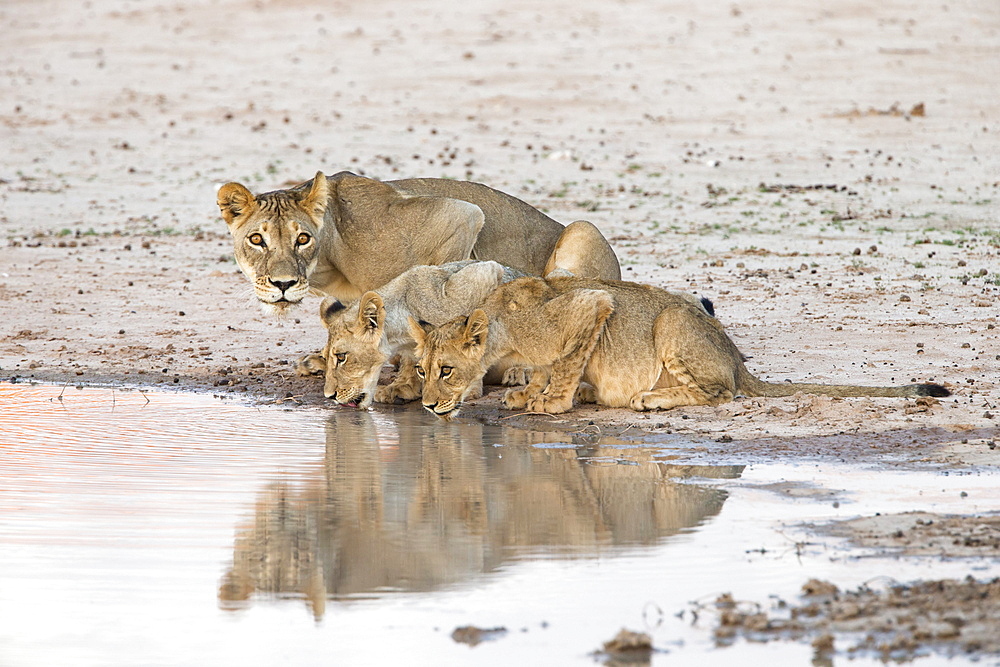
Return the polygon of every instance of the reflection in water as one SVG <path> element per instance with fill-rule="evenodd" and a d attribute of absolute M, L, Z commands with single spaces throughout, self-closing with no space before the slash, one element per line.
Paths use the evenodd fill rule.
<path fill-rule="evenodd" d="M 672 481 L 682 476 L 737 478 L 743 467 L 666 466 L 653 461 L 651 451 L 599 445 L 572 446 L 569 434 L 528 432 L 466 423 L 429 422 L 422 411 L 410 409 L 392 413 L 336 412 L 327 422 L 324 470 L 298 484 L 273 483 L 260 493 L 251 522 L 238 528 L 232 565 L 224 575 L 218 597 L 223 608 L 236 608 L 256 594 L 303 597 L 317 618 L 324 615 L 326 600 L 376 595 L 390 591 L 425 591 L 466 581 L 531 553 L 537 556 L 587 557 L 631 547 L 653 545 L 718 513 L 726 497 L 725 491 Z M 630 464 L 620 466 L 615 460 L 627 455 Z M 533 444 L 565 443 L 547 447 Z"/>
<path fill-rule="evenodd" d="M 731 590 L 736 600 L 790 599 L 814 576 L 851 589 L 878 575 L 907 580 L 926 578 L 927 561 L 880 557 L 807 541 L 815 537 L 804 525 L 887 512 L 921 511 L 963 513 L 989 510 L 998 477 L 980 466 L 973 475 L 943 475 L 940 470 L 889 470 L 848 463 L 754 465 L 753 469 L 667 467 L 653 460 L 681 449 L 572 443 L 569 435 L 443 423 L 418 407 L 365 413 L 242 404 L 205 395 L 0 383 L 0 665 L 326 665 L 334 649 L 339 664 L 394 664 L 403 655 L 439 665 L 469 665 L 470 647 L 450 640 L 449 629 L 470 624 L 512 629 L 502 641 L 475 649 L 476 664 L 594 664 L 589 652 L 624 626 L 652 633 L 655 646 L 670 646 L 670 658 L 654 653 L 652 665 L 665 660 L 704 664 L 809 664 L 809 645 L 743 643 L 718 654 L 705 620 L 694 626 L 670 613 L 697 599 Z M 708 484 L 729 490 L 729 498 L 695 484 L 678 486 L 669 480 L 685 476 L 733 477 L 741 479 Z M 933 560 L 934 577 L 962 578 L 970 572 L 968 562 Z M 790 501 L 779 482 L 818 491 Z M 973 567 L 977 577 L 997 576 L 993 561 Z M 302 617 L 303 606 L 324 617 L 318 624 Z M 665 611 L 661 619 L 646 618 L 649 603 Z M 277 597 L 277 604 L 248 604 Z"/>

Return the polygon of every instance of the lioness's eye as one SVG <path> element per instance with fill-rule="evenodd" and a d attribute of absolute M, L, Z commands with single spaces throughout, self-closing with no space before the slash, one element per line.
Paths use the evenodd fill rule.
<path fill-rule="evenodd" d="M 337 353 L 334 355 L 338 364 L 342 364 L 345 362 L 347 354 L 345 353 Z"/>
<path fill-rule="evenodd" d="M 248 238 L 249 242 L 254 245 L 263 247 L 265 245 L 263 237 L 260 233 L 252 233 Z"/>
<path fill-rule="evenodd" d="M 305 245 L 309 243 L 311 239 L 310 235 L 306 233 L 300 233 L 296 240 L 296 244 L 300 246 Z"/>
<path fill-rule="evenodd" d="M 450 376 L 453 370 L 453 367 L 442 366 L 440 370 L 440 375 L 442 378 L 446 378 Z"/>
<path fill-rule="evenodd" d="M 425 377 L 425 372 L 421 366 L 417 365 L 415 367 L 415 371 L 418 376 L 422 379 Z"/>

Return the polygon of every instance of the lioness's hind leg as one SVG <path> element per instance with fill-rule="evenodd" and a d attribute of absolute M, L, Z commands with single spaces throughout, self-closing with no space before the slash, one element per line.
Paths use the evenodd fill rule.
<path fill-rule="evenodd" d="M 296 375 L 303 377 L 318 375 L 325 375 L 327 368 L 327 358 L 321 353 L 313 353 L 301 357 L 297 360 L 294 368 Z"/>
<path fill-rule="evenodd" d="M 618 260 L 608 241 L 594 225 L 588 221 L 580 220 L 567 225 L 561 234 L 547 262 L 542 275 L 547 275 L 557 269 L 562 269 L 576 276 L 616 280 L 621 279 L 621 272 Z"/>

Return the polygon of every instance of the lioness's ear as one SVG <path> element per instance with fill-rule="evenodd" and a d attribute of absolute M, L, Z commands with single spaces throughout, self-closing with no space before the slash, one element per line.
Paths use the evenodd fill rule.
<path fill-rule="evenodd" d="M 321 320 L 324 322 L 324 325 L 328 325 L 329 320 L 337 313 L 345 309 L 345 305 L 335 298 L 329 296 L 324 298 L 320 306 L 319 312 Z"/>
<path fill-rule="evenodd" d="M 463 343 L 465 347 L 481 346 L 485 341 L 488 331 L 488 318 L 485 312 L 481 309 L 476 309 L 467 319 L 463 339 Z"/>
<path fill-rule="evenodd" d="M 320 170 L 315 176 L 309 191 L 302 200 L 302 208 L 321 224 L 323 220 L 325 211 L 327 207 L 329 194 L 329 185 L 325 174 Z"/>
<path fill-rule="evenodd" d="M 251 213 L 256 209 L 257 205 L 255 197 L 245 186 L 235 182 L 230 182 L 220 188 L 217 195 L 217 203 L 223 217 L 228 225 L 232 226 L 235 220 Z"/>
<path fill-rule="evenodd" d="M 383 300 L 376 292 L 370 291 L 362 295 L 359 304 L 359 310 L 358 321 L 366 333 L 375 333 L 380 332 L 384 321 L 385 312 Z"/>

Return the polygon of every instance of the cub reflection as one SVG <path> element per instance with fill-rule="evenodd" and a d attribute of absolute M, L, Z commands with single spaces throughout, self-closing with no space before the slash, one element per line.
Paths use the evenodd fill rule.
<path fill-rule="evenodd" d="M 472 581 L 515 560 L 533 557 L 588 558 L 651 546 L 718 513 L 727 495 L 721 490 L 673 481 L 683 477 L 736 478 L 743 467 L 671 466 L 653 462 L 650 449 L 599 444 L 573 445 L 571 434 L 526 431 L 467 423 L 443 423 L 419 409 L 403 409 L 390 413 L 336 412 L 327 423 L 326 457 L 314 475 L 288 482 L 274 482 L 261 492 L 251 521 L 237 529 L 233 563 L 224 575 L 218 596 L 224 608 L 236 608 L 258 594 L 303 597 L 318 619 L 324 615 L 326 600 L 378 595 L 393 591 L 425 591 Z"/>

